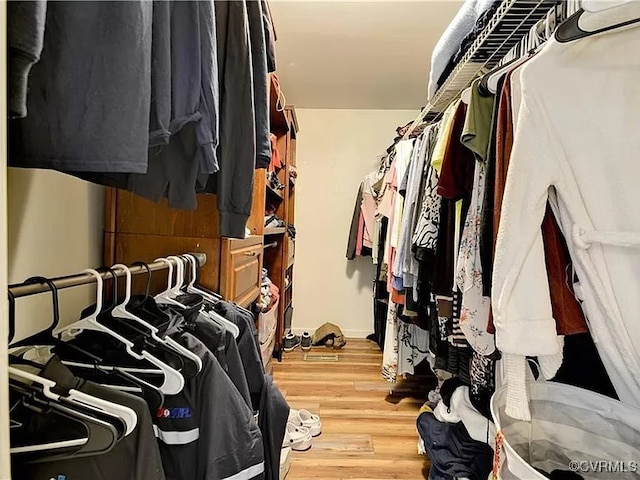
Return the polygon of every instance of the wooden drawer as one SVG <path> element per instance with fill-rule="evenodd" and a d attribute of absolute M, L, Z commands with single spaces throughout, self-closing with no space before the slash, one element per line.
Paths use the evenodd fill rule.
<path fill-rule="evenodd" d="M 263 264 L 263 236 L 254 236 L 244 239 L 222 238 L 221 261 L 220 293 L 227 300 L 246 306 L 256 299 L 260 292 L 262 262 Z"/>

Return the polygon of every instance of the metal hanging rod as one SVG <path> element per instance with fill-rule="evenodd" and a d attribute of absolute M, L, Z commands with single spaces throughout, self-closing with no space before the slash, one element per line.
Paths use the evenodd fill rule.
<path fill-rule="evenodd" d="M 96 278 L 90 274 L 82 273 L 78 274 L 54 278 L 50 279 L 58 290 L 94 283 L 96 282 Z M 47 285 L 40 283 L 28 284 L 20 283 L 18 284 L 9 285 L 8 289 L 14 298 L 30 296 L 51 291 Z M 150 271 L 155 271 L 167 269 L 168 265 L 164 262 L 159 261 L 147 264 Z M 143 266 L 129 266 L 132 275 L 147 273 L 147 269 Z M 197 259 L 199 267 L 206 263 L 206 254 L 202 253 L 189 253 Z M 101 275 L 104 280 L 112 278 L 112 272 L 102 272 Z M 125 272 L 119 268 L 116 272 L 117 277 L 125 276 Z"/>

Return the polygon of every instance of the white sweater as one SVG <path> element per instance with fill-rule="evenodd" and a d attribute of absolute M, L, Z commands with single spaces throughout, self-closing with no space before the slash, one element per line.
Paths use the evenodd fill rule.
<path fill-rule="evenodd" d="M 522 96 L 507 179 L 497 242 L 492 294 L 497 346 L 503 352 L 509 388 L 507 414 L 522 419 L 530 419 L 525 388 L 525 355 L 539 356 L 542 369 L 547 378 L 553 377 L 561 362 L 562 350 L 552 313 L 540 226 L 548 197 L 567 241 L 573 264 L 580 282 L 574 289 L 582 304 L 592 335 L 614 387 L 623 402 L 640 405 L 640 29 L 637 25 L 562 44 L 552 39 L 541 52 L 523 67 L 521 78 Z"/>

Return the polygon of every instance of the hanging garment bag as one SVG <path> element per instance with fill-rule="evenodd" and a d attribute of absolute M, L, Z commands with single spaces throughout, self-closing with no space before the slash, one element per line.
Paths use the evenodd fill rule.
<path fill-rule="evenodd" d="M 505 412 L 507 389 L 503 387 L 496 391 L 491 401 L 491 412 L 497 431 L 493 478 L 503 480 L 545 480 L 553 470 L 574 471 L 586 480 L 621 479 L 640 479 L 640 410 L 605 396 L 573 386 L 552 382 L 534 382 L 526 382 L 530 398 L 531 421 L 523 421 L 510 418 Z"/>

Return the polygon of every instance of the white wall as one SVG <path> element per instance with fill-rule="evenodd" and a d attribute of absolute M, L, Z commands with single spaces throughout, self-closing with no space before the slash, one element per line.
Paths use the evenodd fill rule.
<path fill-rule="evenodd" d="M 300 109 L 296 111 L 300 127 L 297 144 L 297 158 L 298 177 L 296 185 L 296 254 L 294 276 L 294 313 L 292 331 L 299 332 L 305 330 L 312 332 L 325 321 L 338 324 L 347 336 L 362 338 L 373 332 L 372 287 L 375 271 L 370 257 L 346 260 L 346 250 L 349 230 L 358 188 L 364 176 L 376 167 L 378 160 L 395 136 L 395 129 L 416 117 L 417 110 L 344 110 Z"/>
<path fill-rule="evenodd" d="M 0 480 L 10 480 L 10 465 L 9 404 L 8 393 L 7 344 L 8 331 L 7 314 L 7 297 L 4 293 L 0 298 Z M 7 220 L 7 201 L 6 170 L 7 156 L 6 152 L 7 138 L 7 109 L 6 94 L 0 98 L 0 110 L 2 114 L 0 121 L 0 143 L 3 147 L 0 153 L 0 233 L 0 284 L 0 291 L 5 292 L 7 284 L 7 238 L 6 234 Z M 3 62 L 6 62 L 6 8 L 0 8 L 0 30 L 2 34 L 0 40 L 0 56 Z M 0 88 L 5 93 L 7 86 L 7 77 L 4 73 L 0 78 Z"/>
<path fill-rule="evenodd" d="M 10 283 L 19 283 L 31 276 L 53 277 L 77 273 L 86 268 L 96 268 L 102 264 L 104 188 L 55 171 L 9 168 L 8 173 L 8 275 Z M 46 294 L 16 300 L 16 338 L 24 336 L 40 326 L 47 326 L 51 319 L 51 297 Z M 95 301 L 94 288 L 85 286 L 59 291 L 61 321 L 68 322 L 78 319 L 80 311 Z"/>

